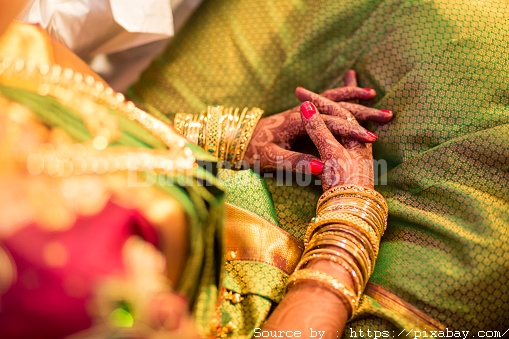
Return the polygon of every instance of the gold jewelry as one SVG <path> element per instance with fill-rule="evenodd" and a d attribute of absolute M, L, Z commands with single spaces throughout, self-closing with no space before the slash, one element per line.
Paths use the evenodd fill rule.
<path fill-rule="evenodd" d="M 364 230 L 369 234 L 368 238 L 372 246 L 376 253 L 378 253 L 378 245 L 380 240 L 377 233 L 375 231 L 370 225 L 360 218 L 346 213 L 332 213 L 325 216 L 321 216 L 314 219 L 312 223 L 308 227 L 307 231 L 304 238 L 304 245 L 307 246 L 314 232 L 320 228 L 326 225 L 333 224 L 342 224 L 356 228 L 360 228 Z"/>
<path fill-rule="evenodd" d="M 239 168 L 248 146 L 257 123 L 264 112 L 256 107 L 250 110 L 245 108 L 241 111 L 237 108 L 226 108 L 222 106 L 209 106 L 206 114 L 195 115 L 191 114 L 179 113 L 175 116 L 174 127 L 190 141 L 197 144 L 211 154 L 217 157 L 224 162 L 230 162 L 232 168 Z"/>
<path fill-rule="evenodd" d="M 221 117 L 223 110 L 223 106 L 208 106 L 207 116 L 208 122 L 206 132 L 204 149 L 208 152 L 218 158 L 218 145 L 221 135 Z"/>
<path fill-rule="evenodd" d="M 380 209 L 376 209 L 372 200 L 368 199 L 364 199 L 352 197 L 336 197 L 328 200 L 323 203 L 320 210 L 320 214 L 326 213 L 332 211 L 340 209 L 350 209 L 359 211 L 370 214 L 375 223 L 383 225 L 385 222 L 385 217 Z"/>
<path fill-rule="evenodd" d="M 343 267 L 351 276 L 354 282 L 356 289 L 357 296 L 360 297 L 364 289 L 364 282 L 359 270 L 355 265 L 351 265 L 348 261 L 341 257 L 332 254 L 320 253 L 312 253 L 305 256 L 304 255 L 296 268 L 298 270 L 306 268 L 309 263 L 314 260 L 320 260 L 322 259 L 331 261 Z"/>
<path fill-rule="evenodd" d="M 354 261 L 355 259 L 350 256 L 345 250 L 343 254 L 343 252 L 335 249 L 329 248 L 315 248 L 306 250 L 303 254 L 303 258 L 317 254 L 326 254 L 335 256 L 336 258 L 340 258 L 345 261 L 351 266 L 355 268 L 356 274 L 359 278 L 362 286 L 364 286 L 367 281 L 369 277 L 365 274 L 367 270 L 363 270 L 365 273 L 361 272 L 361 269 L 358 264 L 357 266 Z"/>
<path fill-rule="evenodd" d="M 165 144 L 172 155 L 173 159 L 179 159 L 186 163 L 186 168 L 192 168 L 195 160 L 191 150 L 186 147 L 186 140 L 172 129 L 169 125 L 136 107 L 132 102 L 126 101 L 124 96 L 96 80 L 91 76 L 85 76 L 68 68 L 63 68 L 58 65 L 38 65 L 34 62 L 6 57 L 0 61 L 0 83 L 33 92 L 43 96 L 50 96 L 55 98 L 64 105 L 71 108 L 78 113 L 92 133 L 96 135 L 93 146 L 98 150 L 105 149 L 110 141 L 116 138 L 115 127 L 117 123 L 113 115 L 104 110 L 109 109 L 122 116 L 137 122 Z"/>
<path fill-rule="evenodd" d="M 372 247 L 367 238 L 362 234 L 355 232 L 358 230 L 347 227 L 338 228 L 337 226 L 341 227 L 341 225 L 331 225 L 322 228 L 314 234 L 314 238 L 323 234 L 329 234 L 342 237 L 352 242 L 357 246 L 363 251 L 364 251 L 366 256 L 372 264 L 376 262 L 376 257 Z"/>
<path fill-rule="evenodd" d="M 350 245 L 346 246 L 342 246 L 336 241 L 328 239 L 324 239 L 320 240 L 313 239 L 310 244 L 309 248 L 310 250 L 315 249 L 319 250 L 326 249 L 332 250 L 331 245 L 339 249 L 334 251 L 338 253 L 342 253 L 338 250 L 343 250 L 347 255 L 352 257 L 357 263 L 357 267 L 359 267 L 362 271 L 362 275 L 367 278 L 371 272 L 371 267 L 363 258 L 359 256 L 355 249 Z M 308 249 L 305 253 L 309 252 Z"/>
<path fill-rule="evenodd" d="M 235 147 L 234 154 L 235 154 L 233 163 L 236 167 L 243 159 L 248 145 L 252 137 L 256 125 L 264 112 L 258 108 L 252 108 L 246 115 L 246 119 L 247 121 L 243 127 L 241 128 L 236 137 L 240 138 L 240 143 Z"/>
<path fill-rule="evenodd" d="M 27 159 L 27 168 L 30 174 L 35 175 L 44 174 L 56 177 L 67 177 L 71 175 L 99 174 L 114 173 L 118 171 L 146 171 L 151 170 L 168 174 L 178 172 L 185 173 L 181 165 L 185 165 L 168 157 L 167 151 L 163 150 L 156 150 L 148 149 L 144 150 L 119 147 L 113 147 L 99 151 L 91 147 L 86 147 L 81 144 L 75 144 L 67 146 L 61 145 L 57 149 L 51 144 L 42 144 L 37 152 L 30 153 Z"/>
<path fill-rule="evenodd" d="M 346 194 L 350 193 L 363 195 L 369 197 L 378 202 L 383 209 L 386 215 L 388 214 L 388 209 L 387 205 L 383 196 L 375 190 L 363 186 L 357 185 L 340 185 L 332 188 L 323 193 L 319 199 L 317 205 L 317 215 L 320 208 L 321 204 L 337 193 L 341 193 Z"/>
<path fill-rule="evenodd" d="M 360 266 L 365 267 L 371 274 L 372 268 L 372 264 L 373 262 L 368 254 L 364 248 L 356 242 L 352 241 L 348 239 L 338 232 L 326 232 L 328 233 L 315 234 L 312 239 L 309 245 L 309 248 L 315 247 L 319 247 L 323 245 L 330 245 L 346 250 L 349 254 L 353 256 Z"/>
<path fill-rule="evenodd" d="M 322 214 L 325 208 L 331 205 L 336 205 L 338 201 L 344 202 L 348 202 L 351 204 L 357 204 L 362 205 L 363 203 L 367 206 L 370 206 L 375 213 L 381 221 L 382 224 L 386 224 L 387 220 L 387 214 L 378 202 L 367 196 L 362 194 L 352 193 L 348 193 L 336 192 L 326 200 L 322 201 L 317 214 L 319 215 Z"/>
<path fill-rule="evenodd" d="M 355 292 L 338 280 L 326 273 L 317 270 L 306 269 L 302 270 L 299 270 L 293 273 L 289 278 L 286 287 L 288 292 L 294 285 L 307 281 L 311 281 L 316 282 L 323 286 L 335 294 L 343 303 L 347 308 L 348 313 L 350 318 L 352 316 L 356 308 L 358 302 L 358 298 Z"/>
<path fill-rule="evenodd" d="M 381 208 L 377 208 L 378 204 L 371 199 L 360 195 L 349 196 L 350 194 L 345 195 L 340 192 L 336 192 L 326 200 L 322 201 L 319 212 L 319 216 L 324 216 L 334 212 L 335 211 L 340 210 L 344 213 L 355 215 L 367 222 L 375 231 L 380 239 L 385 231 L 387 222 L 387 215 L 383 212 Z"/>

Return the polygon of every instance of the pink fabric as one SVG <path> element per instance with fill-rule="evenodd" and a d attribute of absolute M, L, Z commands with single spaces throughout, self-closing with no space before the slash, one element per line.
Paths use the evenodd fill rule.
<path fill-rule="evenodd" d="M 60 338 L 87 328 L 91 325 L 91 320 L 87 312 L 86 305 L 92 294 L 95 284 L 102 278 L 112 275 L 122 275 L 124 270 L 121 256 L 123 245 L 130 236 L 137 235 L 157 246 L 157 232 L 137 211 L 125 209 L 109 202 L 103 210 L 94 217 L 80 217 L 70 230 L 55 232 L 47 232 L 34 225 L 29 225 L 2 242 L 13 258 L 17 271 L 17 281 L 6 293 L 0 296 L 0 338 Z M 56 268 L 49 266 L 43 254 L 49 244 L 57 244 L 57 248 L 65 248 L 67 260 L 63 265 Z"/>

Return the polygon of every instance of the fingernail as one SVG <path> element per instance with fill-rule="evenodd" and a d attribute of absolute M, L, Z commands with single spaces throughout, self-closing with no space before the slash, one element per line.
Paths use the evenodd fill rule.
<path fill-rule="evenodd" d="M 392 116 L 392 111 L 390 110 L 381 110 L 381 112 L 387 114 L 391 114 Z"/>
<path fill-rule="evenodd" d="M 373 89 L 369 88 L 363 88 L 365 91 L 371 93 Z"/>
<path fill-rule="evenodd" d="M 309 167 L 309 171 L 314 175 L 318 175 L 322 173 L 323 169 L 323 163 L 320 161 L 316 160 L 312 160 L 311 162 L 310 160 L 308 167 Z"/>
<path fill-rule="evenodd" d="M 375 134 L 369 131 L 366 131 L 366 132 L 369 136 L 375 140 L 379 137 Z"/>
<path fill-rule="evenodd" d="M 314 106 L 311 102 L 307 101 L 301 105 L 301 109 L 300 107 L 302 113 L 306 119 L 310 119 L 316 112 L 316 110 Z"/>

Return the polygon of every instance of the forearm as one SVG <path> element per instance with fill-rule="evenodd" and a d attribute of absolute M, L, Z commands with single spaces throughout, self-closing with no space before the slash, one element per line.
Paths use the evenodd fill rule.
<path fill-rule="evenodd" d="M 285 297 L 264 325 L 261 331 L 284 331 L 283 337 L 292 337 L 309 338 L 313 336 L 320 338 L 335 338 L 340 337 L 348 319 L 348 310 L 346 306 L 336 294 L 320 285 L 312 282 L 303 282 L 290 289 Z M 341 266 L 325 260 L 321 260 L 312 263 L 306 267 L 314 270 L 318 270 L 327 273 L 351 288 L 353 288 L 353 282 L 348 272 Z"/>
<path fill-rule="evenodd" d="M 385 229 L 387 214 L 387 207 L 382 196 L 373 190 L 362 186 L 354 185 L 341 185 L 326 191 L 319 200 L 317 206 L 317 215 L 309 225 L 304 241 L 305 250 L 294 272 L 289 278 L 287 285 L 288 294 L 264 326 L 263 330 L 299 331 L 302 338 L 314 337 L 329 338 L 336 338 L 341 335 L 348 319 L 355 313 L 360 297 L 373 270 L 381 237 Z"/>

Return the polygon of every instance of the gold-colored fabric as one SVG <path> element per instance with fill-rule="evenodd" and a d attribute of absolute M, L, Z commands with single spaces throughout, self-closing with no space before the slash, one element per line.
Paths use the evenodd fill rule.
<path fill-rule="evenodd" d="M 291 274 L 295 268 L 301 256 L 304 247 L 301 241 L 259 216 L 246 210 L 231 204 L 227 203 L 225 210 L 225 252 L 228 260 L 245 260 L 262 262 L 278 268 L 287 274 Z"/>

